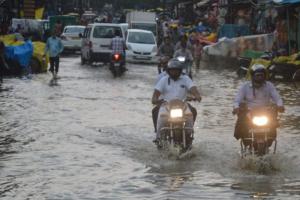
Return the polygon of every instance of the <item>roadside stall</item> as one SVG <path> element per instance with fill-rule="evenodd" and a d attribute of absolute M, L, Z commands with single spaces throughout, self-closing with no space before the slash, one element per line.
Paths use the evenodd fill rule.
<path fill-rule="evenodd" d="M 8 35 L 0 36 L 0 40 L 4 42 L 5 46 L 5 58 L 8 64 L 9 69 L 4 69 L 4 75 L 21 75 L 22 71 L 22 68 L 29 66 L 31 67 L 31 72 L 34 73 L 46 72 L 48 64 L 48 57 L 44 57 L 45 43 L 41 42 L 33 42 L 29 41 L 24 43 L 22 36 L 19 34 L 12 34 Z"/>
<path fill-rule="evenodd" d="M 281 16 L 281 20 L 277 22 L 278 36 L 279 43 L 287 49 L 288 54 L 292 54 L 300 50 L 300 19 L 299 21 L 300 13 L 300 0 L 273 0 L 276 6 L 280 8 L 283 12 L 283 16 Z"/>

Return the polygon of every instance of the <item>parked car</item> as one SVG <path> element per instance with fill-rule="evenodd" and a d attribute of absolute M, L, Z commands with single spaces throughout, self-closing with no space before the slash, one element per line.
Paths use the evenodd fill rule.
<path fill-rule="evenodd" d="M 85 29 L 82 37 L 81 52 L 81 58 L 82 64 L 83 64 L 87 62 L 89 63 L 98 62 L 110 63 L 111 53 L 112 51 L 110 47 L 111 41 L 114 36 L 115 31 L 118 30 L 121 32 L 121 37 L 123 37 L 125 42 L 125 32 L 124 26 L 122 29 L 122 25 L 118 24 L 106 23 L 95 23 L 93 24 L 89 24 Z"/>
<path fill-rule="evenodd" d="M 126 41 L 126 48 L 127 46 L 126 55 L 126 60 L 130 62 L 141 62 L 154 63 L 158 62 L 157 53 L 157 44 L 153 32 L 144 30 L 136 29 L 128 29 Z"/>
<path fill-rule="evenodd" d="M 61 36 L 62 42 L 64 46 L 64 51 L 70 51 L 74 52 L 78 50 L 81 50 L 81 41 L 80 34 L 83 34 L 85 27 L 86 26 L 66 26 L 63 31 L 62 35 Z"/>

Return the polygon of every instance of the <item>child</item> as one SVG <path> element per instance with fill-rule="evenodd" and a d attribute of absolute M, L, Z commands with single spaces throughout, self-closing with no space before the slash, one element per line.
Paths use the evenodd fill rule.
<path fill-rule="evenodd" d="M 203 47 L 199 40 L 197 39 L 196 38 L 195 43 L 193 46 L 193 56 L 195 61 L 196 67 L 196 69 L 199 69 L 200 67 L 200 62 L 203 49 Z"/>

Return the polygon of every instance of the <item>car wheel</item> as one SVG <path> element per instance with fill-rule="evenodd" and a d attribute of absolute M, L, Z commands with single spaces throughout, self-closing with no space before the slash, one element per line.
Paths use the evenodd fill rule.
<path fill-rule="evenodd" d="M 82 54 L 81 55 L 81 65 L 84 65 L 86 61 L 85 60 Z"/>
<path fill-rule="evenodd" d="M 93 60 L 91 55 L 93 54 L 89 53 L 88 56 L 87 61 L 89 65 L 92 65 L 93 64 Z"/>

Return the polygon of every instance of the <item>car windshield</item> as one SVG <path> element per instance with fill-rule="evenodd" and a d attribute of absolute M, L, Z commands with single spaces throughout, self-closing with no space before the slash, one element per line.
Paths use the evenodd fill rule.
<path fill-rule="evenodd" d="M 153 34 L 149 33 L 141 32 L 130 32 L 128 36 L 128 42 L 131 43 L 149 44 L 155 44 L 155 38 L 154 40 Z"/>
<path fill-rule="evenodd" d="M 83 33 L 84 32 L 84 28 L 78 27 L 66 27 L 64 31 L 64 33 Z"/>
<path fill-rule="evenodd" d="M 97 17 L 97 15 L 93 14 L 83 14 L 82 17 L 82 19 L 93 19 Z"/>
<path fill-rule="evenodd" d="M 138 23 L 132 23 L 132 28 L 135 29 L 139 29 L 151 31 L 155 36 L 156 34 L 156 24 L 139 23 Z"/>
<path fill-rule="evenodd" d="M 114 36 L 115 31 L 118 30 L 120 31 L 121 35 L 120 37 L 122 37 L 122 32 L 120 27 L 104 26 L 97 26 L 94 28 L 93 37 L 96 38 L 113 38 Z"/>

